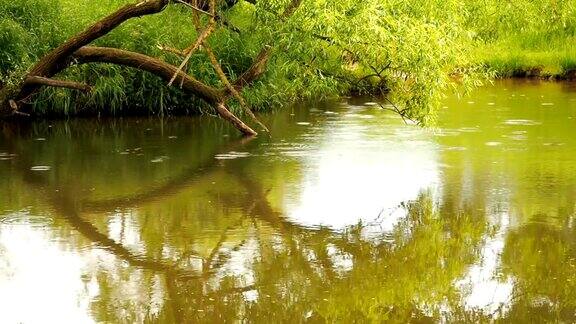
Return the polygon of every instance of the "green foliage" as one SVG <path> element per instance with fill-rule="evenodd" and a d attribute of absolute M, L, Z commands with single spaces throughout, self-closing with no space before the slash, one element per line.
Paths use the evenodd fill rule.
<path fill-rule="evenodd" d="M 30 62 L 27 43 L 28 45 L 32 37 L 25 29 L 25 28 L 13 20 L 8 18 L 0 20 L 0 48 L 3 48 L 0 52 L 0 76 L 6 76 L 9 71 L 19 70 L 23 70 L 23 62 Z"/>
<path fill-rule="evenodd" d="M 488 1 L 396 0 L 337 1 L 305 0 L 290 18 L 280 18 L 289 0 L 258 0 L 254 4 L 241 0 L 231 7 L 223 6 L 220 15 L 240 33 L 221 25 L 209 40 L 227 74 L 233 79 L 248 67 L 264 44 L 274 46 L 274 54 L 270 61 L 266 75 L 243 93 L 249 104 L 256 109 L 280 107 L 302 98 L 323 98 L 351 94 L 388 95 L 404 116 L 423 124 L 432 122 L 439 103 L 446 91 L 457 88 L 466 90 L 478 85 L 493 70 L 500 76 L 524 75 L 532 73 L 557 76 L 576 67 L 575 44 L 576 6 L 573 1 L 539 0 Z M 6 84 L 19 78 L 26 69 L 50 49 L 130 0 L 109 0 L 96 4 L 87 0 L 34 0 L 18 1 L 0 0 L 0 76 Z M 182 94 L 176 87 L 168 88 L 163 81 L 146 73 L 117 66 L 87 65 L 65 72 L 61 77 L 89 82 L 96 89 L 89 97 L 71 91 L 47 89 L 34 99 L 36 113 L 55 114 L 107 113 L 114 114 L 143 113 L 188 113 L 198 111 L 202 103 Z M 161 50 L 158 45 L 182 49 L 188 47 L 197 36 L 191 22 L 190 9 L 180 5 L 170 5 L 163 13 L 128 21 L 108 35 L 96 41 L 96 45 L 128 49 L 160 58 L 178 66 L 182 58 Z M 201 50 L 192 56 L 188 69 L 190 74 L 208 84 L 223 87 L 205 55 Z"/>
<path fill-rule="evenodd" d="M 488 0 L 481 4 L 477 1 L 469 0 L 467 4 L 471 14 L 467 23 L 476 42 L 477 49 L 473 61 L 490 66 L 500 77 L 521 76 L 550 77 L 563 77 L 576 66 L 576 8 L 576 2 L 568 0 L 517 0 L 504 2 L 495 0 Z"/>
<path fill-rule="evenodd" d="M 444 9 L 457 4 L 438 1 L 430 5 L 438 16 L 428 16 L 418 1 L 366 1 L 360 4 L 355 1 L 305 1 L 291 18 L 280 19 L 281 13 L 289 1 L 257 1 L 255 5 L 242 1 L 221 14 L 241 30 L 241 34 L 222 27 L 210 40 L 225 70 L 233 78 L 248 66 L 265 43 L 276 47 L 267 75 L 244 94 L 253 108 L 279 107 L 300 98 L 324 98 L 353 92 L 379 94 L 391 91 L 393 100 L 403 107 L 407 116 L 425 122 L 429 120 L 440 96 L 450 82 L 449 75 L 458 65 L 466 66 L 460 41 L 463 28 L 451 21 Z M 14 79 L 49 49 L 128 1 L 112 0 L 96 5 L 89 1 L 58 0 L 54 2 L 30 0 L 21 2 L 1 1 L 4 14 L 0 31 L 10 35 L 4 42 L 2 55 L 11 57 L 2 65 L 3 79 Z M 87 111 L 126 113 L 133 107 L 157 113 L 180 110 L 198 102 L 181 94 L 175 89 L 169 89 L 160 81 L 144 73 L 119 67 L 103 67 L 83 66 L 64 73 L 63 77 L 87 81 L 96 87 L 88 99 L 72 91 L 47 89 L 34 100 L 36 112 L 77 114 Z M 160 51 L 158 45 L 185 49 L 197 36 L 190 22 L 190 12 L 184 6 L 171 6 L 161 14 L 129 21 L 95 44 L 133 50 L 165 59 L 176 65 L 182 59 Z M 189 73 L 209 84 L 221 86 L 205 55 L 200 52 L 192 56 Z"/>

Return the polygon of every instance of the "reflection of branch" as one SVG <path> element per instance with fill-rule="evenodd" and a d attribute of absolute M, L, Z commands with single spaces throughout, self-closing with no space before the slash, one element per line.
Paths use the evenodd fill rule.
<path fill-rule="evenodd" d="M 254 285 L 243 286 L 245 287 L 240 287 L 224 290 L 219 290 L 209 293 L 206 295 L 207 297 L 214 296 L 223 296 L 231 294 L 237 294 L 246 292 L 254 290 L 258 288 L 257 286 L 253 284 Z"/>
<path fill-rule="evenodd" d="M 81 203 L 81 210 L 95 213 L 100 213 L 111 212 L 120 209 L 125 209 L 134 207 L 138 207 L 145 204 L 165 199 L 174 195 L 188 188 L 192 182 L 197 180 L 218 167 L 218 160 L 213 157 L 204 161 L 199 165 L 188 169 L 181 174 L 159 187 L 154 188 L 144 192 L 127 196 L 101 200 L 86 200 Z M 233 142 L 223 148 L 218 152 L 228 152 L 235 149 L 239 146 L 247 145 L 253 138 L 245 138 L 238 141 Z"/>
<path fill-rule="evenodd" d="M 139 267 L 151 270 L 165 272 L 173 272 L 189 276 L 197 277 L 199 274 L 188 271 L 177 269 L 174 265 L 151 259 L 145 256 L 136 254 L 125 247 L 99 231 L 92 223 L 83 219 L 76 211 L 72 201 L 65 196 L 58 195 L 49 199 L 52 205 L 59 214 L 77 231 L 90 240 L 105 248 L 116 256 L 126 261 L 132 266 Z"/>
<path fill-rule="evenodd" d="M 200 274 L 192 271 L 180 269 L 174 265 L 148 258 L 147 256 L 137 254 L 131 251 L 121 244 L 113 240 L 105 234 L 100 232 L 93 224 L 83 219 L 80 215 L 73 199 L 74 195 L 67 194 L 61 190 L 57 192 L 53 190 L 46 189 L 48 182 L 44 177 L 30 170 L 32 164 L 25 160 L 21 159 L 16 165 L 22 176 L 24 182 L 36 190 L 41 192 L 43 197 L 47 197 L 47 201 L 51 204 L 54 210 L 59 214 L 77 231 L 90 240 L 105 248 L 119 258 L 123 259 L 132 266 L 163 272 L 172 272 L 178 275 L 193 278 L 200 277 Z"/>
<path fill-rule="evenodd" d="M 243 172 L 242 167 L 234 170 L 233 174 L 246 190 L 248 197 L 246 201 L 252 204 L 245 207 L 252 217 L 266 222 L 281 233 L 284 240 L 292 253 L 293 259 L 297 261 L 301 261 L 300 268 L 304 270 L 311 276 L 315 274 L 307 258 L 304 254 L 305 240 L 320 236 L 321 243 L 329 243 L 324 238 L 325 231 L 314 229 L 304 228 L 289 221 L 281 213 L 274 210 L 271 205 L 267 197 L 268 192 L 259 183 Z M 327 278 L 333 278 L 333 268 L 326 252 L 326 246 L 323 244 L 316 244 L 310 249 L 314 251 L 322 268 L 325 272 Z M 256 221 L 253 225 L 257 228 Z"/>
<path fill-rule="evenodd" d="M 222 246 L 227 239 L 227 233 L 231 230 L 237 227 L 243 223 L 245 217 L 241 217 L 237 223 L 233 225 L 227 227 L 222 233 L 220 239 L 212 250 L 210 254 L 206 260 L 205 261 L 210 268 L 211 268 L 217 258 L 215 257 L 217 257 Z"/>
<path fill-rule="evenodd" d="M 183 318 L 183 309 L 179 302 L 179 295 L 180 295 L 177 291 L 177 277 L 167 273 L 165 277 L 165 285 L 169 299 L 170 303 L 169 303 L 172 309 L 176 323 L 184 323 Z"/>
<path fill-rule="evenodd" d="M 61 191 L 58 195 L 53 195 L 48 200 L 51 204 L 56 212 L 62 216 L 75 230 L 91 241 L 96 243 L 100 246 L 105 248 L 117 257 L 126 261 L 132 266 L 160 272 L 169 272 L 179 276 L 183 276 L 189 278 L 196 278 L 201 277 L 200 273 L 193 271 L 181 269 L 174 265 L 161 261 L 155 260 L 143 255 L 140 255 L 127 249 L 124 245 L 113 240 L 105 234 L 100 232 L 97 227 L 90 222 L 83 219 L 77 212 L 74 202 L 70 199 L 70 195 L 66 195 Z"/>

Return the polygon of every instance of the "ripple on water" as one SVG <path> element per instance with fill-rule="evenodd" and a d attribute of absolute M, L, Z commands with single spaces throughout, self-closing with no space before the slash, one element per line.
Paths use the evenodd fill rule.
<path fill-rule="evenodd" d="M 451 130 L 443 129 L 445 130 L 440 130 L 434 133 L 434 136 L 439 137 L 444 137 L 457 136 L 461 135 L 461 132 L 456 130 Z"/>
<path fill-rule="evenodd" d="M 12 154 L 5 152 L 0 152 L 0 161 L 6 161 L 11 160 L 18 155 L 15 154 Z"/>
<path fill-rule="evenodd" d="M 561 146 L 565 145 L 565 143 L 557 142 L 550 143 L 549 142 L 542 144 L 545 146 Z"/>
<path fill-rule="evenodd" d="M 528 137 L 526 136 L 527 132 L 528 131 L 520 130 L 518 131 L 514 131 L 512 132 L 508 135 L 503 135 L 502 137 L 510 139 L 516 141 L 522 141 L 527 140 Z"/>
<path fill-rule="evenodd" d="M 477 127 L 462 127 L 464 128 L 460 128 L 456 131 L 468 133 L 480 132 L 480 129 Z"/>
<path fill-rule="evenodd" d="M 227 153 L 217 154 L 215 157 L 215 159 L 222 160 L 230 160 L 239 158 L 243 158 L 251 156 L 251 154 L 247 152 L 241 152 L 231 151 Z"/>
<path fill-rule="evenodd" d="M 520 134 L 517 135 L 513 134 L 511 135 L 505 135 L 502 137 L 508 138 L 515 141 L 523 141 L 527 140 L 527 136 Z"/>
<path fill-rule="evenodd" d="M 34 166 L 29 169 L 32 171 L 47 171 L 51 170 L 51 167 L 49 166 L 45 166 L 41 165 L 39 166 Z"/>
<path fill-rule="evenodd" d="M 151 163 L 161 163 L 170 159 L 169 158 L 168 156 L 160 156 L 158 157 L 157 157 L 151 160 Z"/>
<path fill-rule="evenodd" d="M 466 151 L 467 149 L 466 147 L 456 146 L 452 146 L 454 147 L 448 147 L 444 149 L 447 151 Z"/>
<path fill-rule="evenodd" d="M 507 125 L 518 126 L 529 126 L 540 125 L 543 123 L 537 121 L 522 119 L 513 119 L 509 120 L 506 120 L 503 124 Z"/>

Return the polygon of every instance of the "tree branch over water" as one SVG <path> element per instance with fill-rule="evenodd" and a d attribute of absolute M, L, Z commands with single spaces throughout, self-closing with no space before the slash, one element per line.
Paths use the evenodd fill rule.
<path fill-rule="evenodd" d="M 271 53 L 269 45 L 264 46 L 254 63 L 233 84 L 228 80 L 217 59 L 207 42 L 208 37 L 216 30 L 217 4 L 216 0 L 210 0 L 207 13 L 196 0 L 191 3 L 177 0 L 176 3 L 183 3 L 194 10 L 194 25 L 200 33 L 188 48 L 182 51 L 185 57 L 180 66 L 176 67 L 159 59 L 142 54 L 118 49 L 86 46 L 112 31 L 130 19 L 160 13 L 170 4 L 170 0 L 149 0 L 127 5 L 90 26 L 80 33 L 75 35 L 40 59 L 29 71 L 20 84 L 0 89 L 0 116 L 13 116 L 19 114 L 26 100 L 38 92 L 42 86 L 55 87 L 63 87 L 87 90 L 89 86 L 50 79 L 55 75 L 78 63 L 106 63 L 127 66 L 154 74 L 167 80 L 170 87 L 178 77 L 182 90 L 200 98 L 212 106 L 218 115 L 238 129 L 244 135 L 258 135 L 255 131 L 227 108 L 226 103 L 229 97 L 237 99 L 248 115 L 265 130 L 267 129 L 247 106 L 240 94 L 241 90 L 263 74 L 265 70 L 265 65 Z M 183 72 L 193 53 L 203 45 L 214 69 L 224 85 L 224 89 L 220 89 L 197 80 Z M 292 15 L 301 4 L 301 0 L 292 0 L 287 6 L 282 15 L 283 19 Z M 207 15 L 210 19 L 204 28 L 200 27 L 199 13 Z"/>

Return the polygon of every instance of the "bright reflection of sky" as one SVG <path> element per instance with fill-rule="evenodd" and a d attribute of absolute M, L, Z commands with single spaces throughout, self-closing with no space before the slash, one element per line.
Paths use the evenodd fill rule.
<path fill-rule="evenodd" d="M 322 225 L 337 229 L 362 222 L 370 223 L 379 218 L 379 230 L 386 232 L 393 230 L 394 226 L 405 214 L 397 207 L 402 203 L 416 199 L 423 191 L 440 187 L 439 147 L 427 131 L 394 123 L 388 125 L 380 120 L 372 121 L 359 110 L 327 125 L 320 130 L 329 134 L 313 134 L 318 130 L 310 126 L 307 136 L 321 141 L 311 146 L 311 151 L 299 156 L 303 164 L 302 182 L 295 184 L 298 190 L 284 197 L 285 210 L 288 217 L 297 223 L 308 226 Z M 141 296 L 138 304 L 158 310 L 165 299 L 161 282 L 156 277 L 153 292 L 142 292 L 142 275 L 133 270 L 129 279 L 121 279 L 117 259 L 109 253 L 91 247 L 78 251 L 57 242 L 45 228 L 24 224 L 0 224 L 0 305 L 11 305 L 1 309 L 0 323 L 22 322 L 27 323 L 92 323 L 90 304 L 99 296 L 99 286 L 93 279 L 98 269 L 105 269 L 114 279 L 115 284 L 122 286 L 116 290 L 115 300 L 136 299 Z M 487 238 L 481 251 L 481 258 L 456 282 L 466 297 L 464 301 L 468 308 L 482 308 L 490 312 L 510 300 L 514 282 L 495 279 L 504 245 L 504 240 L 510 219 L 507 213 L 492 215 L 491 224 L 500 226 L 500 232 L 494 238 Z M 241 249 L 230 251 L 230 257 L 217 273 L 214 282 L 208 282 L 212 289 L 217 289 L 221 280 L 228 275 L 238 278 L 240 286 L 249 286 L 256 283 L 252 263 L 257 256 L 257 241 L 249 240 Z M 124 219 L 137 218 L 135 214 L 118 214 L 111 217 L 106 234 L 134 252 L 144 253 L 138 225 Z M 353 259 L 330 246 L 328 253 L 336 268 L 343 273 L 354 267 Z M 464 169 L 462 196 L 472 199 L 474 184 L 466 181 L 474 178 L 467 174 L 470 170 Z M 247 291 L 244 296 L 248 301 L 258 301 L 257 291 Z M 8 218 L 26 217 L 17 214 Z M 490 197 L 493 202 L 498 197 Z"/>
<path fill-rule="evenodd" d="M 472 265 L 464 279 L 458 282 L 458 284 L 466 295 L 465 303 L 467 307 L 475 309 L 481 309 L 488 314 L 492 314 L 502 307 L 504 311 L 512 296 L 513 288 L 514 284 L 512 279 L 502 280 L 496 277 L 500 262 L 500 258 L 505 246 L 505 235 L 508 229 L 510 216 L 506 213 L 492 216 L 490 220 L 500 228 L 499 232 L 492 238 L 487 239 L 481 251 L 481 257 L 477 264 Z"/>
<path fill-rule="evenodd" d="M 436 146 L 427 135 L 425 130 L 403 125 L 383 125 L 370 127 L 369 130 L 354 125 L 355 120 L 347 123 L 337 122 L 329 131 L 331 136 L 324 136 L 319 148 L 305 161 L 303 182 L 299 184 L 300 193 L 295 196 L 287 195 L 285 203 L 288 216 L 297 223 L 309 226 L 327 226 L 338 229 L 351 225 L 356 225 L 360 220 L 368 224 L 380 216 L 384 228 L 391 229 L 403 214 L 394 212 L 400 203 L 416 199 L 421 192 L 437 185 L 439 177 Z M 382 127 L 387 134 L 373 134 L 374 128 Z M 390 134 L 386 127 L 394 129 L 395 133 Z M 357 118 L 355 113 L 351 118 Z"/>
<path fill-rule="evenodd" d="M 2 323 L 93 323 L 89 311 L 91 300 L 97 292 L 97 288 L 86 284 L 82 279 L 83 269 L 87 264 L 82 255 L 73 250 L 69 251 L 62 250 L 58 244 L 52 241 L 43 228 L 35 228 L 29 225 L 0 225 L 0 298 L 1 312 L 0 317 Z"/>

